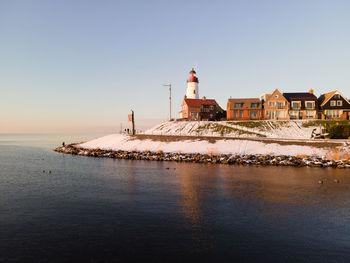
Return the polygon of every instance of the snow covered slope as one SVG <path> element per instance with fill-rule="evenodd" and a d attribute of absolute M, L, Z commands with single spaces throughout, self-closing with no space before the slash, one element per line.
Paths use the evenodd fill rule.
<path fill-rule="evenodd" d="M 301 120 L 299 121 L 223 121 L 218 122 L 206 121 L 175 121 L 163 123 L 155 127 L 144 132 L 144 134 L 157 135 L 169 135 L 192 136 L 213 136 L 236 137 L 257 137 L 274 138 L 297 139 L 310 139 L 312 131 L 316 128 L 316 132 L 321 132 L 322 126 L 319 121 L 305 121 Z"/>
<path fill-rule="evenodd" d="M 88 149 L 96 149 L 132 151 L 149 151 L 154 152 L 161 151 L 165 152 L 186 153 L 219 154 L 240 154 L 285 155 L 298 155 L 321 156 L 326 155 L 329 149 L 325 148 L 314 147 L 310 145 L 299 145 L 287 144 L 285 145 L 272 142 L 268 143 L 251 140 L 237 139 L 218 139 L 211 142 L 194 138 L 192 139 L 187 138 L 180 141 L 172 140 L 164 141 L 159 138 L 151 139 L 143 139 L 141 138 L 118 134 L 113 134 L 83 143 L 76 146 Z"/>

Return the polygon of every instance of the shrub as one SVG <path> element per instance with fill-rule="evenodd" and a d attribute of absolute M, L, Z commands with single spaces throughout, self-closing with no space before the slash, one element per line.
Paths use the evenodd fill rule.
<path fill-rule="evenodd" d="M 348 139 L 350 136 L 350 125 L 348 124 L 339 124 L 341 125 L 336 125 L 331 127 L 328 129 L 329 135 L 331 139 Z"/>

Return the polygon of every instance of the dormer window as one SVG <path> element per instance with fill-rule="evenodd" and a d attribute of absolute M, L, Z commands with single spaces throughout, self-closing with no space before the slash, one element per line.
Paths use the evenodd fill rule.
<path fill-rule="evenodd" d="M 293 110 L 297 110 L 300 109 L 300 102 L 292 102 L 292 108 Z"/>
<path fill-rule="evenodd" d="M 308 101 L 304 103 L 306 104 L 305 105 L 306 109 L 314 109 L 314 102 Z"/>

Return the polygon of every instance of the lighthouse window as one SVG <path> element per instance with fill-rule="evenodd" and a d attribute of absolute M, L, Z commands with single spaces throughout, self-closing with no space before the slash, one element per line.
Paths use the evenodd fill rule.
<path fill-rule="evenodd" d="M 193 90 L 193 94 L 195 94 L 195 90 Z"/>

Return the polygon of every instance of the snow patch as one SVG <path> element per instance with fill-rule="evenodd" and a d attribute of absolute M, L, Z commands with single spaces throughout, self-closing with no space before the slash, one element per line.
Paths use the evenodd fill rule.
<path fill-rule="evenodd" d="M 275 143 L 267 143 L 256 141 L 240 139 L 235 140 L 231 139 L 228 140 L 222 139 L 212 143 L 206 140 L 192 139 L 188 139 L 181 141 L 172 141 L 168 142 L 146 139 L 140 140 L 127 135 L 117 134 L 113 134 L 106 136 L 77 145 L 80 147 L 90 149 L 96 149 L 96 148 L 108 150 L 141 151 L 151 151 L 155 152 L 160 150 L 164 152 L 198 153 L 207 154 L 259 154 L 263 155 L 267 154 L 272 155 L 294 155 L 323 156 L 327 153 L 327 149 L 313 147 L 309 146 L 289 145 L 282 145 Z"/>

